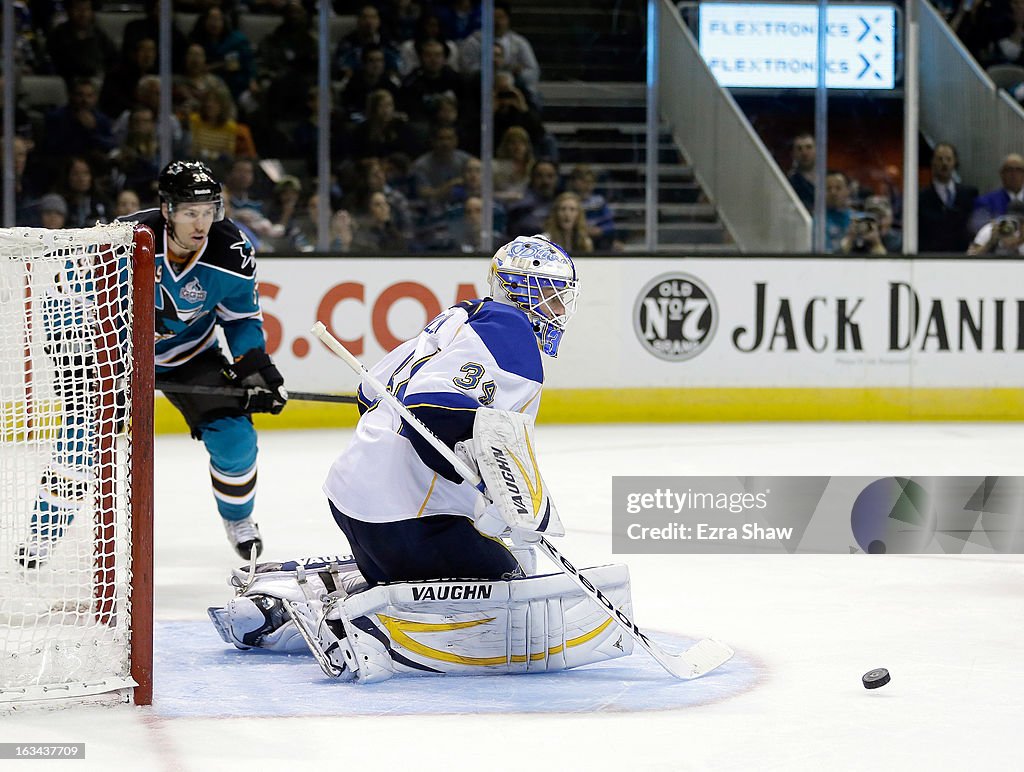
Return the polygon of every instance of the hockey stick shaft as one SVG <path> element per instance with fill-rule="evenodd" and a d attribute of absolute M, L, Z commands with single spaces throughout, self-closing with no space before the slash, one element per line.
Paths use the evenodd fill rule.
<path fill-rule="evenodd" d="M 180 384 L 171 382 L 157 381 L 155 385 L 157 389 L 165 393 L 197 394 L 202 395 L 238 397 L 244 397 L 248 394 L 246 388 L 231 386 L 215 386 L 191 384 Z M 335 403 L 355 404 L 358 400 L 354 395 L 331 394 L 288 390 L 288 396 L 290 400 Z"/>
<path fill-rule="evenodd" d="M 680 654 L 670 654 L 644 634 L 632 619 L 619 609 L 542 535 L 537 543 L 540 550 L 589 597 L 599 604 L 613 621 L 628 634 L 668 672 L 675 677 L 687 680 L 706 674 L 732 657 L 733 651 L 726 645 L 708 638 Z M 324 344 L 375 389 L 378 396 L 398 411 L 411 427 L 427 440 L 456 470 L 468 483 L 477 486 L 482 478 L 455 455 L 454 451 L 433 434 L 401 401 L 385 388 L 381 382 L 327 330 L 319 321 L 311 330 Z"/>

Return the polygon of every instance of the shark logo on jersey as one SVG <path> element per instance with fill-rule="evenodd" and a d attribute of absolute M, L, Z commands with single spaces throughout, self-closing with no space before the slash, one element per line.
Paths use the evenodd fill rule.
<path fill-rule="evenodd" d="M 156 299 L 155 308 L 155 328 L 158 337 L 162 338 L 174 336 L 183 330 L 196 318 L 205 313 L 204 309 L 200 306 L 194 309 L 181 309 L 177 306 L 167 288 L 161 285 L 159 295 Z"/>
<path fill-rule="evenodd" d="M 228 249 L 235 249 L 240 253 L 241 259 L 241 269 L 246 269 L 255 266 L 255 254 L 254 249 L 250 241 L 242 233 L 242 239 L 231 244 Z"/>
<path fill-rule="evenodd" d="M 179 291 L 180 297 L 191 303 L 200 303 L 206 299 L 207 293 L 202 287 L 197 279 L 194 279 Z"/>

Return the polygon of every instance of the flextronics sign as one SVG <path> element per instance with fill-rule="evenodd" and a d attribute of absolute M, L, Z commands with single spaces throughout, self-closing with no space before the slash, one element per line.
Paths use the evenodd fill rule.
<path fill-rule="evenodd" d="M 814 88 L 817 80 L 818 5 L 810 4 L 710 3 L 699 4 L 699 51 L 721 86 L 767 88 Z M 826 12 L 826 84 L 828 88 L 887 90 L 895 87 L 895 75 L 897 26 L 896 9 L 890 5 L 828 5 Z"/>

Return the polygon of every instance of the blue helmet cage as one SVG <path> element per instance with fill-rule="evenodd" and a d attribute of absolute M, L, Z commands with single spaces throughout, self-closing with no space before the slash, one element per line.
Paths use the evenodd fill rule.
<path fill-rule="evenodd" d="M 531 238 L 521 237 L 499 249 L 492 261 L 490 282 L 492 295 L 498 300 L 518 307 L 529 317 L 544 353 L 555 358 L 567 323 L 576 312 L 579 284 L 575 266 L 569 255 L 556 244 L 536 236 Z"/>

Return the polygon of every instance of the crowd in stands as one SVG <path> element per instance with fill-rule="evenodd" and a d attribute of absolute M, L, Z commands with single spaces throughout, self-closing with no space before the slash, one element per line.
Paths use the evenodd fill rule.
<path fill-rule="evenodd" d="M 1024 255 L 1024 155 L 1010 153 L 1003 159 L 999 169 L 1000 187 L 980 195 L 977 188 L 962 183 L 958 174 L 959 160 L 955 145 L 939 141 L 931 151 L 929 181 L 920 188 L 918 196 L 918 255 L 931 253 L 1012 256 Z M 879 194 L 862 187 L 843 170 L 827 169 L 825 175 L 825 251 L 830 253 L 876 255 L 903 254 L 903 235 L 897 215 L 901 201 L 898 192 Z M 813 135 L 801 132 L 792 141 L 792 165 L 788 178 L 794 191 L 809 212 L 813 213 L 816 175 L 816 149 Z"/>
<path fill-rule="evenodd" d="M 336 39 L 331 49 L 332 105 L 330 120 L 331 201 L 319 202 L 315 194 L 319 128 L 317 4 L 309 0 L 175 0 L 174 10 L 196 14 L 191 29 L 171 28 L 173 157 L 208 161 L 225 183 L 229 211 L 262 251 L 296 252 L 315 249 L 319 206 L 330 206 L 331 249 L 343 252 L 480 252 L 482 211 L 480 140 L 481 10 L 479 0 L 381 0 L 361 3 L 335 0 L 331 12 L 354 16 L 355 28 Z M 16 155 L 17 224 L 78 226 L 109 220 L 129 208 L 157 205 L 159 79 L 159 1 L 145 0 L 123 28 L 123 39 L 114 41 L 97 22 L 100 0 L 16 0 L 18 74 L 58 75 L 67 83 L 67 103 L 37 115 L 18 104 Z M 529 40 L 514 31 L 510 4 L 495 2 L 494 179 L 493 240 L 547 231 L 578 253 L 616 246 L 613 216 L 590 167 L 560 168 L 557 141 L 544 127 L 538 61 Z M 254 47 L 237 23 L 242 14 L 274 14 L 280 22 Z"/>

